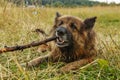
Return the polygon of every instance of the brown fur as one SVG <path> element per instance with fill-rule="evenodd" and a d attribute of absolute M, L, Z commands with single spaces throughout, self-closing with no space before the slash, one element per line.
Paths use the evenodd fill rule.
<path fill-rule="evenodd" d="M 53 33 L 53 35 L 55 31 L 58 26 L 63 26 L 71 33 L 73 37 L 71 43 L 72 41 L 72 46 L 70 46 L 63 48 L 59 48 L 59 47 L 55 45 L 55 41 L 53 44 L 54 44 L 54 48 L 52 50 L 50 54 L 40 57 L 29 62 L 27 64 L 28 67 L 35 66 L 36 66 L 45 61 L 51 61 L 53 62 L 62 61 L 67 63 L 67 65 L 63 66 L 61 69 L 61 71 L 66 71 L 64 72 L 76 69 L 94 60 L 95 55 L 96 57 L 95 40 L 95 33 L 93 29 L 94 24 L 96 19 L 96 17 L 88 18 L 83 21 L 80 19 L 76 17 L 70 16 L 61 16 L 58 12 L 55 19 L 55 23 L 52 30 Z M 76 26 L 74 30 L 73 28 L 72 30 L 71 25 L 74 26 L 72 25 Z"/>
<path fill-rule="evenodd" d="M 50 51 L 51 51 L 51 46 L 48 44 L 44 44 L 40 45 L 37 51 L 40 52 L 45 53 L 43 52 Z"/>

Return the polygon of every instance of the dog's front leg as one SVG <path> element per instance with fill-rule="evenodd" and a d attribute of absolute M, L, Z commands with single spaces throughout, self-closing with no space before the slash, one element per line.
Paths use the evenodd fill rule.
<path fill-rule="evenodd" d="M 30 61 L 26 63 L 26 66 L 29 67 L 37 66 L 41 63 L 50 61 L 51 62 L 56 62 L 60 59 L 60 55 L 51 53 L 52 54 L 44 55 L 46 56 L 41 56 Z"/>
<path fill-rule="evenodd" d="M 67 64 L 61 68 L 60 69 L 61 72 L 68 72 L 72 70 L 75 70 L 86 64 L 87 64 L 93 61 L 93 59 L 91 58 L 87 58 L 85 59 L 81 59 Z"/>
<path fill-rule="evenodd" d="M 29 67 L 38 66 L 40 63 L 47 62 L 51 59 L 51 55 L 49 53 L 48 55 L 42 56 L 41 56 L 30 61 L 26 63 L 26 66 Z"/>

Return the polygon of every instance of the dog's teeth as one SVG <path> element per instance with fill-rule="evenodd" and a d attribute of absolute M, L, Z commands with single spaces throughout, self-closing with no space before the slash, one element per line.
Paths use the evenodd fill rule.
<path fill-rule="evenodd" d="M 58 42 L 59 42 L 58 38 L 57 41 Z"/>
<path fill-rule="evenodd" d="M 64 41 L 63 39 L 62 43 L 66 42 Z"/>
<path fill-rule="evenodd" d="M 65 42 L 61 37 L 58 37 L 57 42 L 61 44 Z"/>
<path fill-rule="evenodd" d="M 62 43 L 63 39 L 61 38 L 59 38 Z"/>

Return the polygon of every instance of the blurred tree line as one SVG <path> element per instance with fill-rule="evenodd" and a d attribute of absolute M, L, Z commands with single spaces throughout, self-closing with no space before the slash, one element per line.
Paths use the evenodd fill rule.
<path fill-rule="evenodd" d="M 12 2 L 18 6 L 22 5 L 23 7 L 23 5 L 26 6 L 32 5 L 39 6 L 55 7 L 73 7 L 86 6 L 94 6 L 98 5 L 103 6 L 107 6 L 109 5 L 106 3 L 101 3 L 97 1 L 83 0 L 8 0 L 6 1 Z M 110 3 L 112 4 L 108 4 L 114 6 L 115 5 L 120 5 L 120 4 Z"/>

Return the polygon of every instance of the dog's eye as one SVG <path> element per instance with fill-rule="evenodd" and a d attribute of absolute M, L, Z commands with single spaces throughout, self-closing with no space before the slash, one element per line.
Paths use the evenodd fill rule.
<path fill-rule="evenodd" d="M 70 25 L 71 29 L 74 29 L 72 30 L 77 29 L 76 25 L 74 23 L 70 23 L 72 24 Z"/>

